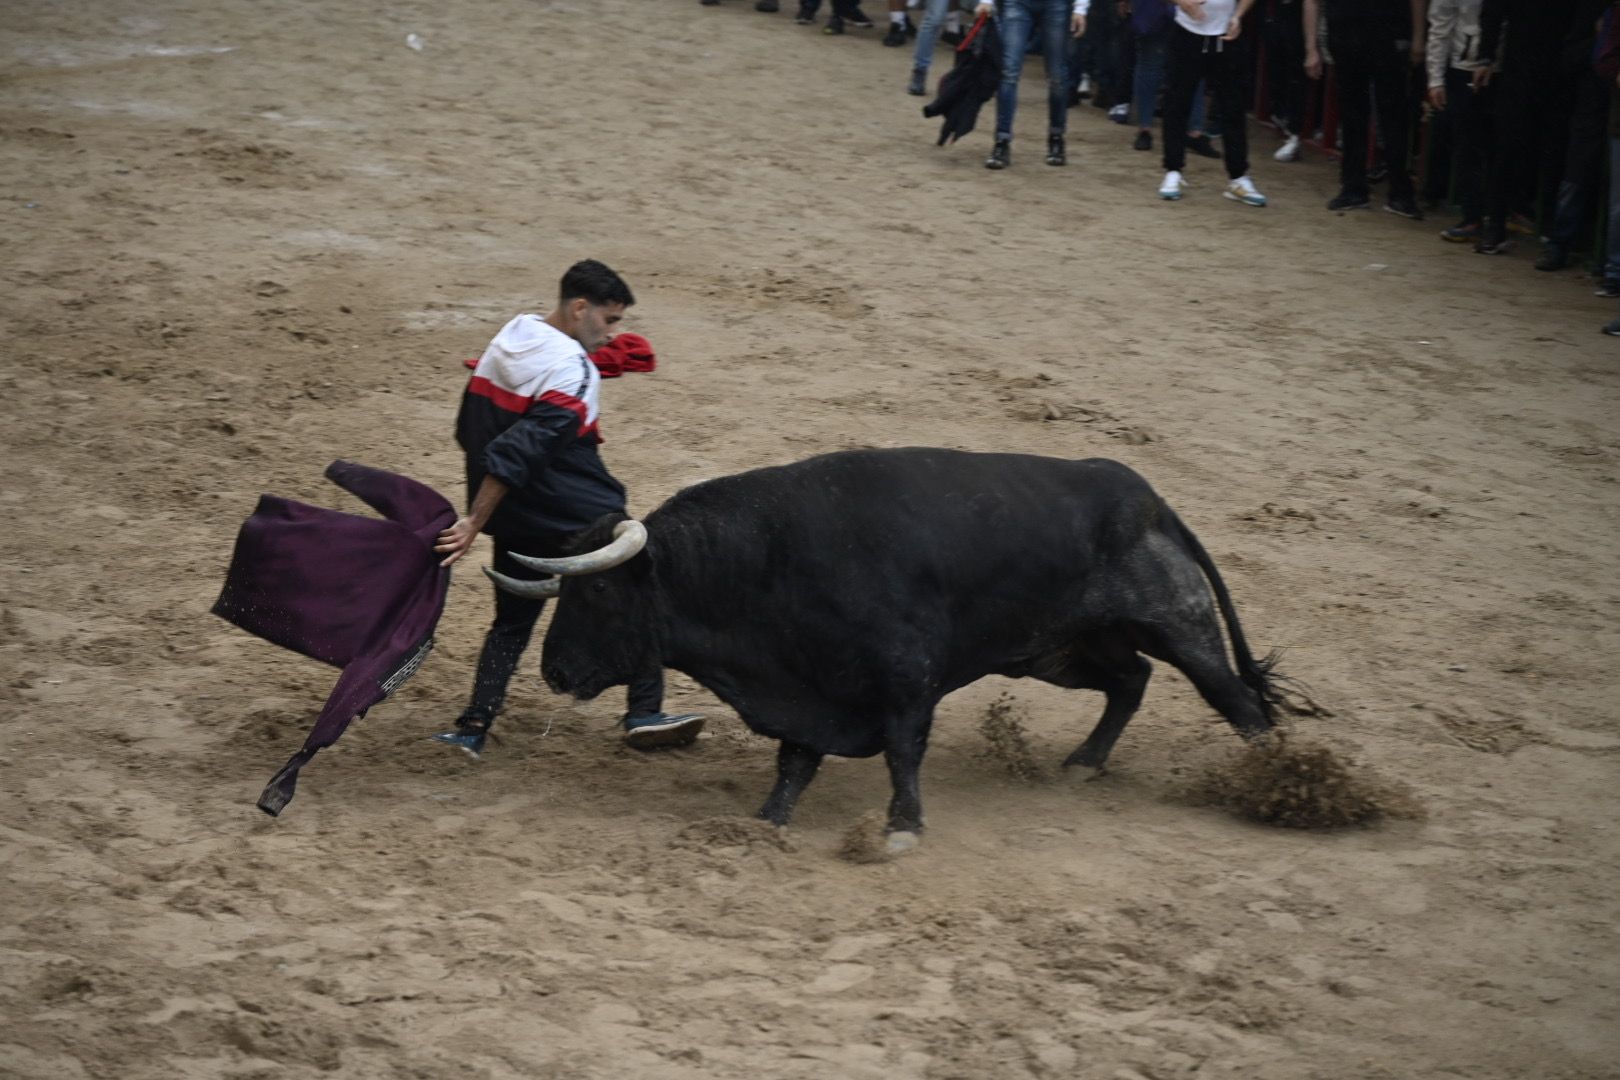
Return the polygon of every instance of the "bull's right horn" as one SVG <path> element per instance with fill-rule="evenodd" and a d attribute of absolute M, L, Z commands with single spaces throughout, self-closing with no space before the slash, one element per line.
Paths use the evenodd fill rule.
<path fill-rule="evenodd" d="M 531 599 L 544 599 L 558 597 L 562 581 L 557 578 L 538 580 L 520 580 L 500 573 L 488 567 L 482 567 L 484 574 L 499 588 L 509 593 Z"/>
<path fill-rule="evenodd" d="M 598 572 L 620 565 L 639 553 L 646 544 L 647 534 L 645 525 L 631 518 L 615 525 L 612 542 L 598 550 L 570 557 L 548 558 L 533 557 L 512 553 L 512 557 L 523 565 L 539 571 L 559 576 L 573 576 Z"/>

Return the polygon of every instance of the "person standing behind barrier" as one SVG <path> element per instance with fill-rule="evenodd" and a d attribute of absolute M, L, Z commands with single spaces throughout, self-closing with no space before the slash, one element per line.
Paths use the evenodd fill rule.
<path fill-rule="evenodd" d="M 1302 0 L 1277 0 L 1265 17 L 1264 36 L 1270 91 L 1268 104 L 1273 122 L 1277 124 L 1285 138 L 1284 145 L 1272 154 L 1276 161 L 1292 162 L 1300 160 L 1306 95 L 1306 81 L 1303 63 Z"/>
<path fill-rule="evenodd" d="M 1407 64 L 1422 62 L 1423 0 L 1304 0 L 1303 25 L 1306 73 L 1313 79 L 1322 78 L 1323 64 L 1316 38 L 1318 13 L 1324 4 L 1339 102 L 1341 134 L 1340 193 L 1326 205 L 1330 211 L 1370 209 L 1367 157 L 1372 101 L 1376 99 L 1379 127 L 1384 143 L 1389 179 L 1386 211 L 1414 220 L 1422 219 L 1409 169 L 1411 130 Z"/>
<path fill-rule="evenodd" d="M 927 75 L 937 43 L 941 38 L 943 29 L 945 40 L 950 41 L 953 36 L 959 43 L 961 39 L 960 24 L 960 13 L 957 7 L 957 0 L 926 0 L 926 6 L 920 27 L 917 34 L 913 65 L 907 92 L 915 96 L 926 96 Z"/>
<path fill-rule="evenodd" d="M 1254 0 L 1176 0 L 1177 10 L 1167 49 L 1168 84 L 1163 117 L 1163 162 L 1166 174 L 1158 193 L 1165 200 L 1180 200 L 1187 185 L 1181 173 L 1185 166 L 1188 121 L 1200 79 L 1207 81 L 1214 98 L 1221 129 L 1223 155 L 1229 180 L 1224 196 L 1260 208 L 1268 202 L 1249 177 L 1244 96 L 1247 75 L 1246 50 L 1241 39 L 1242 19 Z"/>
<path fill-rule="evenodd" d="M 1491 148 L 1490 90 L 1474 86 L 1474 73 L 1484 65 L 1478 55 L 1481 0 L 1432 0 L 1428 15 L 1428 31 L 1426 49 L 1427 101 L 1443 114 L 1455 164 L 1455 194 L 1462 211 L 1462 221 L 1441 231 L 1442 240 L 1460 243 L 1477 241 L 1482 227 L 1484 184 Z"/>
<path fill-rule="evenodd" d="M 1049 123 L 1046 164 L 1057 166 L 1066 165 L 1067 67 L 1068 35 L 1083 36 L 1091 0 L 1073 0 L 1071 11 L 1070 0 L 1001 0 L 1002 11 L 998 18 L 1003 46 L 1002 82 L 998 91 L 995 142 L 985 166 L 997 170 L 1009 167 L 1013 123 L 1017 105 L 1017 89 L 1026 51 L 1038 26 L 1047 75 Z M 982 0 L 976 8 L 976 15 L 995 15 L 996 4 Z"/>

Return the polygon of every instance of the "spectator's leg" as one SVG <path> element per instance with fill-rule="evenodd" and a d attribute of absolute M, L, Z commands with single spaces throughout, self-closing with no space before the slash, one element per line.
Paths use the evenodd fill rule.
<path fill-rule="evenodd" d="M 1370 116 L 1371 71 L 1366 41 L 1357 37 L 1354 32 L 1342 26 L 1335 26 L 1330 37 L 1340 117 L 1340 185 L 1341 193 L 1365 198 L 1369 192 L 1366 171 Z"/>
<path fill-rule="evenodd" d="M 1184 170 L 1189 117 L 1192 111 L 1194 94 L 1201 82 L 1202 72 L 1202 36 L 1189 32 L 1177 25 L 1172 25 L 1167 32 L 1165 60 L 1167 83 L 1162 125 L 1163 165 L 1166 172 Z"/>
<path fill-rule="evenodd" d="M 1565 257 L 1580 235 L 1591 211 L 1594 193 L 1599 189 L 1607 136 L 1609 88 L 1595 75 L 1588 74 L 1582 78 L 1568 138 L 1563 169 L 1563 178 L 1558 186 L 1554 215 L 1547 236 L 1548 255 L 1557 254 Z"/>
<path fill-rule="evenodd" d="M 1412 113 L 1411 85 L 1406 54 L 1394 39 L 1379 37 L 1371 42 L 1371 74 L 1385 159 L 1389 174 L 1389 196 L 1391 200 L 1413 200 L 1414 186 L 1410 168 L 1412 133 L 1411 117 Z"/>
<path fill-rule="evenodd" d="M 1167 33 L 1161 32 L 1139 37 L 1136 43 L 1137 60 L 1132 95 L 1132 105 L 1137 126 L 1143 130 L 1150 130 L 1154 121 L 1160 87 L 1164 78 L 1166 65 Z"/>
<path fill-rule="evenodd" d="M 1049 120 L 1049 135 L 1063 135 L 1066 129 L 1068 81 L 1067 69 L 1069 46 L 1072 36 L 1069 31 L 1071 7 L 1067 0 L 1045 0 L 1041 13 L 1044 57 L 1046 67 Z"/>
<path fill-rule="evenodd" d="M 1216 41 L 1217 51 L 1208 55 L 1207 69 L 1221 123 L 1223 156 L 1229 179 L 1237 179 L 1249 172 L 1245 94 L 1248 72 L 1248 58 L 1244 38 L 1234 41 Z"/>
<path fill-rule="evenodd" d="M 914 58 L 914 68 L 926 72 L 930 67 L 939 37 L 944 25 L 946 14 L 953 0 L 927 0 L 925 11 L 917 36 Z"/>
<path fill-rule="evenodd" d="M 1031 34 L 1034 14 L 1031 8 L 1032 0 L 1005 0 L 998 20 L 1003 48 L 1002 76 L 997 96 L 997 114 L 995 138 L 999 141 L 1011 139 L 1017 106 L 1017 88 Z"/>

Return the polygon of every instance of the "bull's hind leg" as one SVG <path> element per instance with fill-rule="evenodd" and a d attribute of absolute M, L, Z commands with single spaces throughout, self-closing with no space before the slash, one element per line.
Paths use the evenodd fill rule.
<path fill-rule="evenodd" d="M 898 715 L 886 725 L 887 744 L 884 752 L 893 790 L 886 829 L 889 835 L 889 851 L 899 853 L 916 846 L 918 835 L 923 827 L 919 774 L 932 722 L 932 706 L 921 712 L 905 712 Z"/>
<path fill-rule="evenodd" d="M 1117 666 L 1111 669 L 1093 668 L 1083 682 L 1086 688 L 1101 690 L 1106 694 L 1106 705 L 1102 716 L 1087 738 L 1063 763 L 1065 768 L 1078 765 L 1099 769 L 1103 767 L 1121 733 L 1140 707 L 1152 670 L 1151 662 L 1132 651 L 1117 659 Z"/>
<path fill-rule="evenodd" d="M 823 754 L 802 745 L 783 740 L 780 744 L 778 755 L 778 776 L 775 786 L 757 816 L 779 826 L 788 824 L 797 801 L 816 773 L 823 758 Z"/>
<path fill-rule="evenodd" d="M 1273 726 L 1256 691 L 1244 683 L 1231 666 L 1220 630 L 1211 617 L 1207 625 L 1192 623 L 1181 626 L 1144 628 L 1141 650 L 1174 666 L 1188 678 L 1210 706 L 1220 713 L 1245 740 L 1252 739 L 1270 730 Z"/>

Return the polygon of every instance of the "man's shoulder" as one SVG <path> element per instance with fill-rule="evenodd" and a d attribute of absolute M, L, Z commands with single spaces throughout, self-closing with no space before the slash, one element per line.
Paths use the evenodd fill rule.
<path fill-rule="evenodd" d="M 589 365 L 584 349 L 576 340 L 552 326 L 539 316 L 525 313 L 512 319 L 495 335 L 479 364 L 479 372 L 515 389 L 542 379 L 559 366 L 570 370 Z"/>

